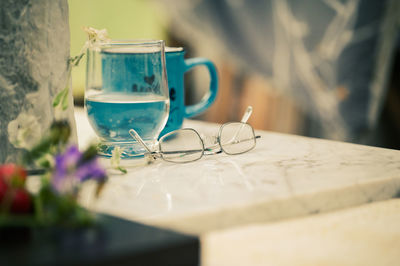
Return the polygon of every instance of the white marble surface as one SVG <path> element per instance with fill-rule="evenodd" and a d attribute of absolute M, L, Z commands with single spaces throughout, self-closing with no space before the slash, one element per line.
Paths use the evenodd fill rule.
<path fill-rule="evenodd" d="M 258 132 L 262 137 L 258 140 L 256 149 L 242 155 L 230 156 L 222 154 L 207 157 L 189 164 L 176 164 L 159 161 L 152 165 L 136 166 L 128 169 L 129 173 L 125 175 L 112 175 L 100 199 L 95 202 L 83 198 L 82 202 L 92 209 L 138 221 L 170 228 L 180 231 L 192 233 L 202 233 L 229 227 L 258 222 L 269 222 L 332 210 L 391 198 L 400 193 L 400 151 L 280 134 L 268 132 Z M 94 136 L 88 124 L 84 115 L 80 110 L 76 115 L 79 141 L 83 146 Z M 185 125 L 195 128 L 204 133 L 217 133 L 218 125 L 195 121 L 187 121 Z"/>
<path fill-rule="evenodd" d="M 201 237 L 202 251 L 202 265 L 207 266 L 228 265 L 232 266 L 241 265 L 262 266 L 260 265 L 289 266 L 295 265 L 300 266 L 335 266 L 339 265 L 364 266 L 393 266 L 400 265 L 400 199 L 391 199 L 391 200 L 376 202 L 352 208 L 275 223 L 261 224 L 256 224 L 207 233 Z"/>

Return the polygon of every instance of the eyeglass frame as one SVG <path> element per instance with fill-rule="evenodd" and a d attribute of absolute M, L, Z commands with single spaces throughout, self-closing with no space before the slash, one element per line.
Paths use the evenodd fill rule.
<path fill-rule="evenodd" d="M 158 144 L 158 150 L 154 151 L 150 150 L 150 149 L 137 132 L 133 129 L 129 129 L 129 134 L 145 148 L 148 153 L 143 154 L 152 160 L 159 158 L 163 159 L 164 161 L 176 163 L 184 163 L 193 162 L 201 159 L 205 155 L 211 155 L 218 154 L 223 152 L 229 155 L 237 155 L 245 153 L 255 148 L 256 144 L 256 139 L 262 137 L 258 135 L 255 135 L 254 128 L 250 124 L 246 123 L 252 112 L 252 108 L 250 105 L 247 109 L 240 122 L 228 122 L 223 124 L 219 127 L 218 134 L 213 142 L 214 147 L 217 143 L 220 149 L 218 151 L 210 153 L 204 153 L 207 151 L 212 151 L 211 147 L 205 148 L 204 141 L 199 132 L 192 128 L 186 128 L 175 130 L 166 134 L 159 139 Z M 173 153 L 179 153 L 179 150 L 168 152 L 163 152 L 161 144 L 163 139 L 177 132 L 188 130 L 195 132 L 201 141 L 201 156 L 193 160 L 189 161 L 174 161 L 166 159 L 162 154 Z M 250 126 L 254 141 L 254 145 L 248 150 L 237 153 L 230 153 L 225 150 L 221 142 L 221 134 L 224 127 L 231 124 L 240 124 Z M 234 135 L 235 139 L 240 130 Z M 191 152 L 189 150 L 183 152 Z M 235 143 L 240 143 L 240 141 Z M 200 150 L 195 150 L 199 152 Z"/>

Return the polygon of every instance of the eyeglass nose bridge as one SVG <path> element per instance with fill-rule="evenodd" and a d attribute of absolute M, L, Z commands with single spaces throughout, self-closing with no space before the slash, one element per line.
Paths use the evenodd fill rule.
<path fill-rule="evenodd" d="M 218 146 L 219 150 L 214 150 L 207 148 L 204 149 L 204 155 L 213 155 L 222 153 L 222 150 L 220 146 Z"/>
<path fill-rule="evenodd" d="M 222 149 L 220 144 L 219 137 L 218 135 L 203 135 L 203 133 L 200 137 L 203 142 L 204 146 L 204 155 L 213 155 L 217 154 L 222 153 Z"/>

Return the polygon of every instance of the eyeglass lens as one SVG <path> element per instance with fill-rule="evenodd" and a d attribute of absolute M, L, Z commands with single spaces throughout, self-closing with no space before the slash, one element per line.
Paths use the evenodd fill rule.
<path fill-rule="evenodd" d="M 199 134 L 195 130 L 191 129 L 183 129 L 171 132 L 163 136 L 159 141 L 159 148 L 162 156 L 164 160 L 172 162 L 176 162 L 181 163 L 194 161 L 200 159 L 203 155 L 204 149 L 204 145 Z"/>
<path fill-rule="evenodd" d="M 219 135 L 220 143 L 221 147 L 225 153 L 230 154 L 238 154 L 246 152 L 254 148 L 256 144 L 256 142 L 253 128 L 249 125 L 244 123 L 234 122 L 225 124 L 221 127 Z"/>

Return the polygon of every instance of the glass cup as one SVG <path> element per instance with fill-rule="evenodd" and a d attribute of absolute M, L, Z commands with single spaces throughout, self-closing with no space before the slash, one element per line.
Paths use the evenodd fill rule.
<path fill-rule="evenodd" d="M 143 156 L 145 150 L 141 144 L 131 138 L 128 130 L 133 129 L 141 135 L 145 143 L 151 147 L 155 145 L 158 137 L 167 122 L 169 111 L 169 98 L 165 62 L 164 41 L 120 41 L 114 40 L 88 49 L 85 98 L 85 108 L 91 125 L 100 139 L 99 153 L 107 157 L 112 156 L 113 150 L 119 147 L 121 152 L 121 158 L 133 158 Z"/>

